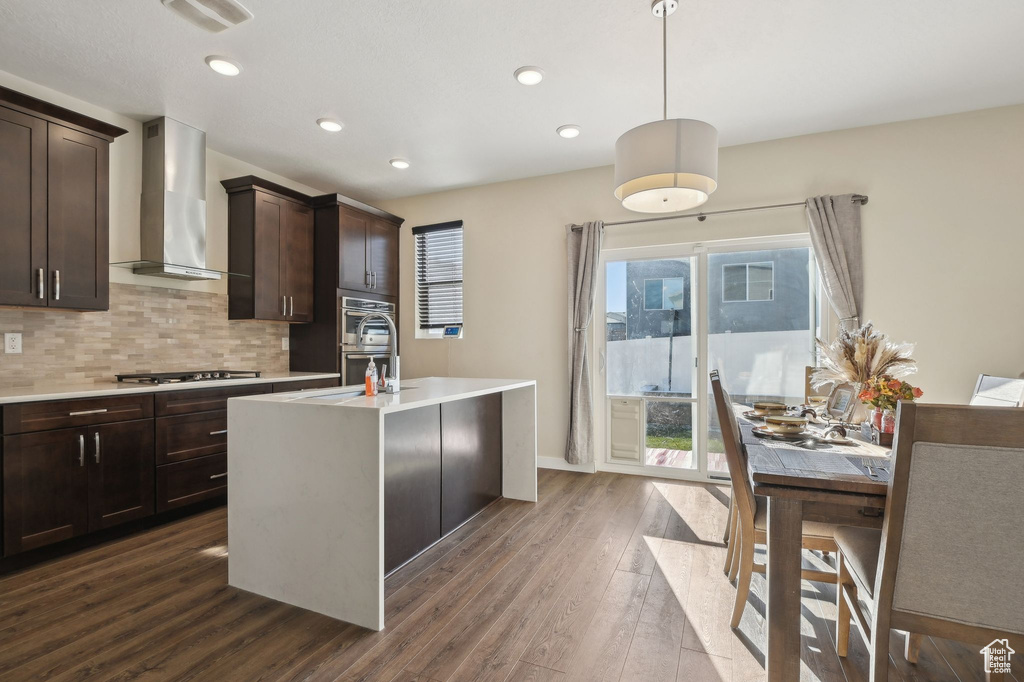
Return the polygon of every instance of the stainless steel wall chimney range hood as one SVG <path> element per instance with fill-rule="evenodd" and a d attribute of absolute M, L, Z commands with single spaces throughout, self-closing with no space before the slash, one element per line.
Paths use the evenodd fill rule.
<path fill-rule="evenodd" d="M 163 117 L 144 124 L 141 211 L 141 260 L 122 264 L 131 266 L 135 274 L 190 280 L 216 280 L 221 278 L 221 272 L 207 268 L 206 257 L 206 136 L 204 132 L 170 118 Z"/>

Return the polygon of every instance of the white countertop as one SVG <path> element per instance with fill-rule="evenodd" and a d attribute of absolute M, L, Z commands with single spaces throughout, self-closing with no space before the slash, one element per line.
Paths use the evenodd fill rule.
<path fill-rule="evenodd" d="M 270 394 L 232 398 L 241 401 L 256 400 L 266 402 L 296 403 L 372 410 L 390 412 L 421 407 L 494 393 L 535 386 L 536 380 L 446 377 L 429 377 L 401 381 L 401 391 L 396 394 L 381 393 L 373 397 L 345 395 L 365 389 L 362 384 L 352 386 L 304 391 L 301 395 L 291 394 Z"/>
<path fill-rule="evenodd" d="M 247 378 L 163 384 L 147 384 L 108 382 L 75 384 L 63 383 L 42 384 L 28 387 L 0 387 L 0 404 L 124 395 L 130 393 L 147 393 L 237 386 L 328 378 L 339 378 L 339 373 L 293 372 L 283 373 L 264 373 L 258 378 Z M 325 391 L 338 391 L 335 387 Z"/>

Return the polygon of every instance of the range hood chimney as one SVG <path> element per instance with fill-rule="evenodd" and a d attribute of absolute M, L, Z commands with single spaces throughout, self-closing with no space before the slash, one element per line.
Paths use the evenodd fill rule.
<path fill-rule="evenodd" d="M 141 212 L 141 260 L 132 269 L 137 274 L 191 280 L 218 280 L 222 273 L 206 268 L 206 136 L 204 132 L 170 118 L 162 117 L 144 124 Z"/>

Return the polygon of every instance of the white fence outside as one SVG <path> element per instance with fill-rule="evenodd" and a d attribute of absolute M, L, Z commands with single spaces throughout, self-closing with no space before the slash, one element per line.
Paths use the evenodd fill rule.
<path fill-rule="evenodd" d="M 719 369 L 725 387 L 733 396 L 776 397 L 791 403 L 803 401 L 805 367 L 813 362 L 811 331 L 806 330 L 713 334 L 709 336 L 710 367 Z M 606 374 L 609 395 L 636 395 L 644 386 L 657 386 L 656 390 L 690 394 L 694 389 L 694 363 L 693 338 L 688 336 L 607 341 Z M 671 349 L 671 382 L 669 382 L 669 365 L 670 345 Z"/>

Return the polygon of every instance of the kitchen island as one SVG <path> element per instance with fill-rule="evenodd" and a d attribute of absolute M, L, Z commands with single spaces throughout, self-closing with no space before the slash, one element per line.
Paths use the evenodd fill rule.
<path fill-rule="evenodd" d="M 229 583 L 233 586 L 378 631 L 384 627 L 384 577 L 454 530 L 500 496 L 533 502 L 537 499 L 536 383 L 532 380 L 434 378 L 403 380 L 400 393 L 366 397 L 360 387 L 324 389 L 301 394 L 248 396 L 228 401 L 228 422 L 232 435 L 228 449 L 228 468 L 231 478 L 228 505 Z"/>

